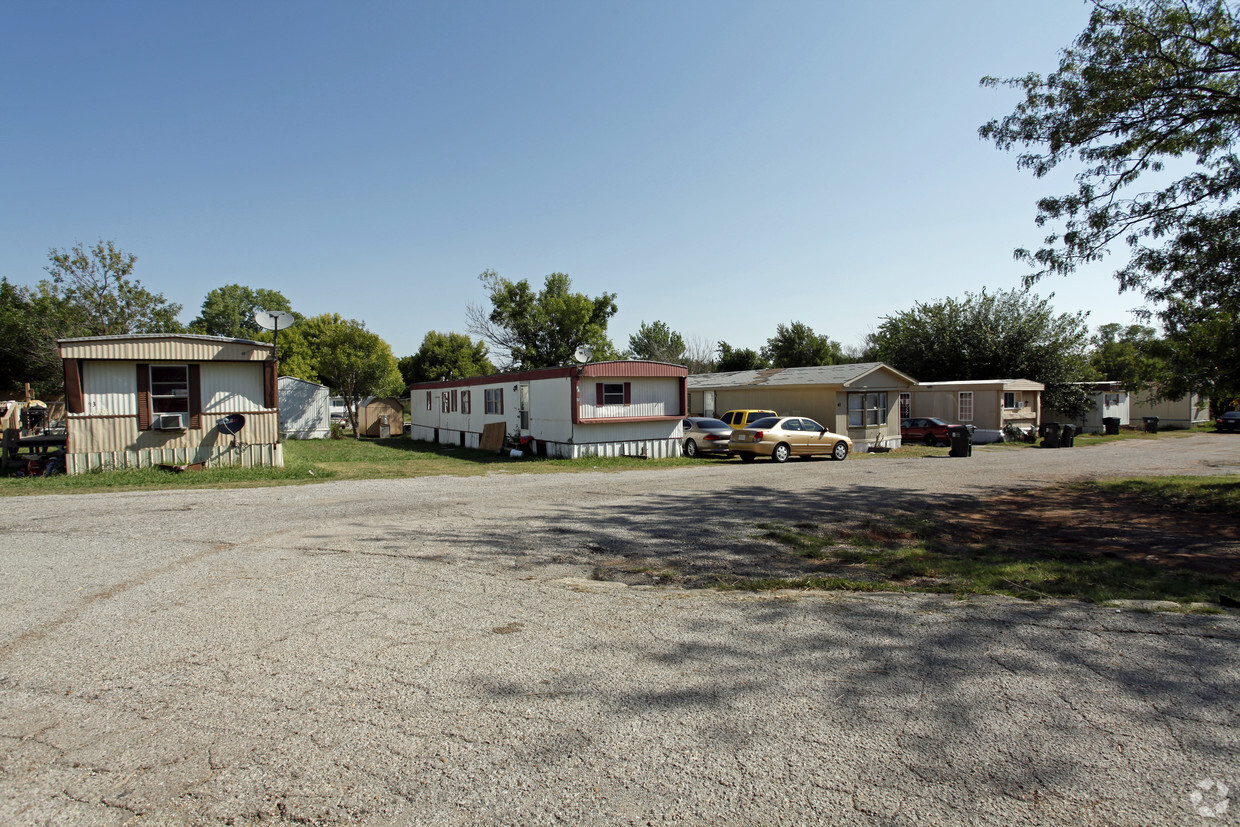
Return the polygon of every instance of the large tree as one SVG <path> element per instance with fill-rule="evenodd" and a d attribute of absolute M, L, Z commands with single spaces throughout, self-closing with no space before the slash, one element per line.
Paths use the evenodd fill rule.
<path fill-rule="evenodd" d="M 358 404 L 364 397 L 394 395 L 404 392 L 404 383 L 389 345 L 378 335 L 366 329 L 362 322 L 341 319 L 337 314 L 329 317 L 321 317 L 321 334 L 316 341 L 315 368 L 320 381 L 331 389 L 333 394 L 343 397 L 354 436 L 358 436 Z"/>
<path fill-rule="evenodd" d="M 474 342 L 467 335 L 456 333 L 441 333 L 432 330 L 426 334 L 417 354 L 397 360 L 405 385 L 429 381 L 438 381 L 487 375 L 495 372 L 495 368 L 488 358 L 488 349 L 483 341 Z"/>
<path fill-rule="evenodd" d="M 1016 290 L 995 293 L 967 294 L 965 300 L 950 298 L 931 303 L 917 303 L 912 309 L 885 317 L 870 338 L 870 352 L 877 358 L 923 381 L 982 380 L 1017 378 L 1040 382 L 1048 386 L 1043 398 L 1046 405 L 1072 413 L 1084 410 L 1086 395 L 1077 384 L 1095 377 L 1087 362 L 1089 336 L 1085 313 L 1056 314 L 1048 300 Z"/>
<path fill-rule="evenodd" d="M 606 334 L 608 320 L 617 312 L 616 295 L 608 293 L 592 298 L 584 294 L 571 292 L 571 278 L 565 273 L 553 273 L 546 277 L 543 290 L 535 293 L 527 280 L 513 282 L 488 269 L 479 276 L 487 291 L 491 306 L 489 311 L 475 305 L 467 307 L 468 331 L 488 341 L 506 369 L 530 369 L 571 363 L 577 348 L 584 345 L 591 348 L 594 362 L 615 357 L 615 349 Z"/>
<path fill-rule="evenodd" d="M 279 291 L 261 288 L 256 289 L 236 284 L 232 284 L 211 290 L 205 297 L 199 316 L 188 325 L 190 332 L 224 337 L 254 339 L 265 331 L 254 320 L 255 310 L 281 311 L 292 312 L 290 301 Z M 294 313 L 294 318 L 298 319 L 299 315 Z"/>
<path fill-rule="evenodd" d="M 0 398 L 16 397 L 27 382 L 37 396 L 54 394 L 63 388 L 63 369 L 56 343 L 57 339 L 78 334 L 73 324 L 75 316 L 63 301 L 45 291 L 35 291 L 0 280 Z"/>
<path fill-rule="evenodd" d="M 766 360 L 756 351 L 750 348 L 735 348 L 726 342 L 722 341 L 718 343 L 718 353 L 719 357 L 715 364 L 714 372 L 729 372 L 761 369 L 768 367 Z"/>
<path fill-rule="evenodd" d="M 840 344 L 824 335 L 816 334 L 807 324 L 797 321 L 787 325 L 779 323 L 775 336 L 771 337 L 762 348 L 762 355 L 774 368 L 789 368 L 839 364 L 842 360 L 843 356 Z"/>
<path fill-rule="evenodd" d="M 629 350 L 632 357 L 638 359 L 679 364 L 683 362 L 686 350 L 685 342 L 680 333 L 672 330 L 666 323 L 657 320 L 650 324 L 642 322 L 638 332 L 629 337 Z"/>
<path fill-rule="evenodd" d="M 139 333 L 179 332 L 184 329 L 177 318 L 182 305 L 168 302 L 162 294 L 150 293 L 132 274 L 138 257 L 116 247 L 112 241 L 101 241 L 86 249 L 79 243 L 69 250 L 50 249 L 49 254 L 50 265 L 46 268 L 52 279 L 39 285 L 45 292 L 65 302 L 79 316 L 75 321 L 80 331 L 79 335 L 117 335 Z"/>
<path fill-rule="evenodd" d="M 1066 162 L 1077 168 L 1075 190 L 1039 200 L 1037 224 L 1050 229 L 1038 250 L 1017 249 L 1016 256 L 1035 267 L 1026 284 L 1050 274 L 1069 274 L 1084 263 L 1102 259 L 1114 243 L 1127 244 L 1132 254 L 1116 272 L 1121 289 L 1141 289 L 1155 306 L 1182 370 L 1175 372 L 1174 389 L 1240 394 L 1240 288 L 1236 269 L 1240 251 L 1240 161 L 1234 149 L 1240 133 L 1240 20 L 1223 0 L 1094 0 L 1089 22 L 1075 42 L 1060 54 L 1058 71 L 1006 79 L 984 78 L 984 86 L 1006 85 L 1023 91 L 1024 97 L 1011 114 L 981 126 L 980 134 L 1005 150 L 1020 147 L 1018 164 L 1040 178 Z"/>
<path fill-rule="evenodd" d="M 1089 356 L 1091 366 L 1105 380 L 1120 382 L 1134 396 L 1147 395 L 1154 389 L 1163 387 L 1171 378 L 1171 346 L 1158 336 L 1154 328 L 1140 325 L 1123 326 L 1116 323 L 1101 325 L 1092 341 L 1092 349 Z"/>

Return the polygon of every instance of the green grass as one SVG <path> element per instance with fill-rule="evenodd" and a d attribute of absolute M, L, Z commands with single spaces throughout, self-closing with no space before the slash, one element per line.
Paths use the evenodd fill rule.
<path fill-rule="evenodd" d="M 982 544 L 953 542 L 950 527 L 935 519 L 902 515 L 877 515 L 852 526 L 767 523 L 756 524 L 760 537 L 782 544 L 790 553 L 813 561 L 804 577 L 751 579 L 717 583 L 715 587 L 729 590 L 812 589 L 945 593 L 959 595 L 1004 594 L 1027 599 L 1064 598 L 1103 603 L 1120 600 L 1171 601 L 1183 605 L 1216 603 L 1221 595 L 1240 596 L 1240 583 L 1182 568 L 1168 567 L 1028 542 L 1028 536 L 1006 538 L 1000 530 Z M 1146 502 L 1151 510 L 1189 510 L 1201 513 L 1240 515 L 1240 479 L 1233 477 L 1172 477 L 1083 483 L 1070 488 L 1098 496 L 1123 495 L 1137 507 Z M 811 571 L 825 566 L 847 569 L 847 573 L 822 576 Z"/>
<path fill-rule="evenodd" d="M 46 478 L 0 477 L 0 496 L 182 488 L 220 488 L 306 484 L 331 480 L 410 478 L 430 476 L 471 476 L 489 473 L 543 473 L 597 471 L 620 471 L 661 467 L 697 466 L 722 461 L 716 458 L 643 460 L 635 457 L 592 457 L 575 460 L 539 458 L 514 459 L 504 454 L 446 446 L 399 437 L 385 439 L 295 440 L 284 441 L 284 468 L 208 468 L 180 473 L 157 469 L 122 469 Z"/>

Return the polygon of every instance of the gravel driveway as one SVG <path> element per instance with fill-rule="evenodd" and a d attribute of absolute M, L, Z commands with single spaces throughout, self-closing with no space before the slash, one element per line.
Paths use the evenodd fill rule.
<path fill-rule="evenodd" d="M 963 508 L 994 492 L 1098 475 L 1240 473 L 1240 439 L 1202 435 L 1053 451 L 977 450 L 970 459 L 907 458 L 601 473 L 440 478 L 223 491 L 183 491 L 5 499 L 0 527 L 0 824 L 140 824 L 290 822 L 316 824 L 1196 824 L 1233 823 L 1240 806 L 1240 617 L 1119 612 L 1075 603 L 838 593 L 746 595 L 590 581 L 593 554 L 724 555 L 743 562 L 754 520 L 845 517 L 880 506 L 933 502 Z"/>

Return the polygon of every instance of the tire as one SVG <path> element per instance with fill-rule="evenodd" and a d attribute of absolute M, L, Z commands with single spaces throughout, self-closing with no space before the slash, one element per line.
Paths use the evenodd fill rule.
<path fill-rule="evenodd" d="M 923 443 L 928 447 L 935 447 L 938 442 L 937 438 L 931 433 L 926 433 L 923 438 Z"/>
<path fill-rule="evenodd" d="M 774 448 L 771 455 L 772 460 L 777 463 L 782 463 L 787 461 L 790 457 L 791 453 L 789 445 L 785 443 L 779 443 Z"/>
<path fill-rule="evenodd" d="M 696 443 L 693 439 L 687 439 L 684 446 L 684 452 L 687 457 L 693 458 L 698 456 L 698 449 Z"/>
<path fill-rule="evenodd" d="M 755 459 L 755 454 L 748 452 L 737 452 L 742 462 L 747 463 L 753 462 Z"/>
<path fill-rule="evenodd" d="M 848 445 L 845 442 L 841 441 L 835 444 L 832 450 L 831 457 L 833 460 L 842 461 L 847 458 L 849 451 Z"/>

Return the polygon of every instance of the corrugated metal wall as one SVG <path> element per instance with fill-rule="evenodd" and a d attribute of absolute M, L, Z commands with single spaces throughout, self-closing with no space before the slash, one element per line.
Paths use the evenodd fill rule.
<path fill-rule="evenodd" d="M 660 378 L 627 378 L 583 380 L 580 385 L 581 398 L 580 415 L 581 419 L 675 416 L 680 415 L 680 385 L 678 377 Z M 630 405 L 616 404 L 597 405 L 597 384 L 621 384 L 630 380 Z"/>
<path fill-rule="evenodd" d="M 286 437 L 299 439 L 312 438 L 324 438 L 330 434 L 330 395 L 327 387 L 292 377 L 279 377 L 280 425 L 281 431 Z"/>
<path fill-rule="evenodd" d="M 205 363 L 201 365 L 201 382 L 203 413 L 218 416 L 218 412 L 245 413 L 264 410 L 263 405 L 264 392 L 262 363 Z"/>
<path fill-rule="evenodd" d="M 85 413 L 96 415 L 136 415 L 137 372 L 135 362 L 111 362 L 93 361 L 83 364 L 82 376 L 84 409 Z"/>
<path fill-rule="evenodd" d="M 242 361 L 265 361 L 271 357 L 273 350 L 272 345 L 229 340 L 217 340 L 207 337 L 169 336 L 153 338 L 114 339 L 110 338 L 65 342 L 60 349 L 62 358 L 142 362 L 153 361 L 177 362 Z"/>
<path fill-rule="evenodd" d="M 278 441 L 278 420 L 276 411 L 246 412 L 246 426 L 236 438 L 215 431 L 215 417 L 204 417 L 203 428 L 181 431 L 138 430 L 136 416 L 104 417 L 69 414 L 67 418 L 68 437 L 66 466 L 70 473 L 99 468 L 136 467 L 164 464 L 191 464 L 284 465 Z"/>

